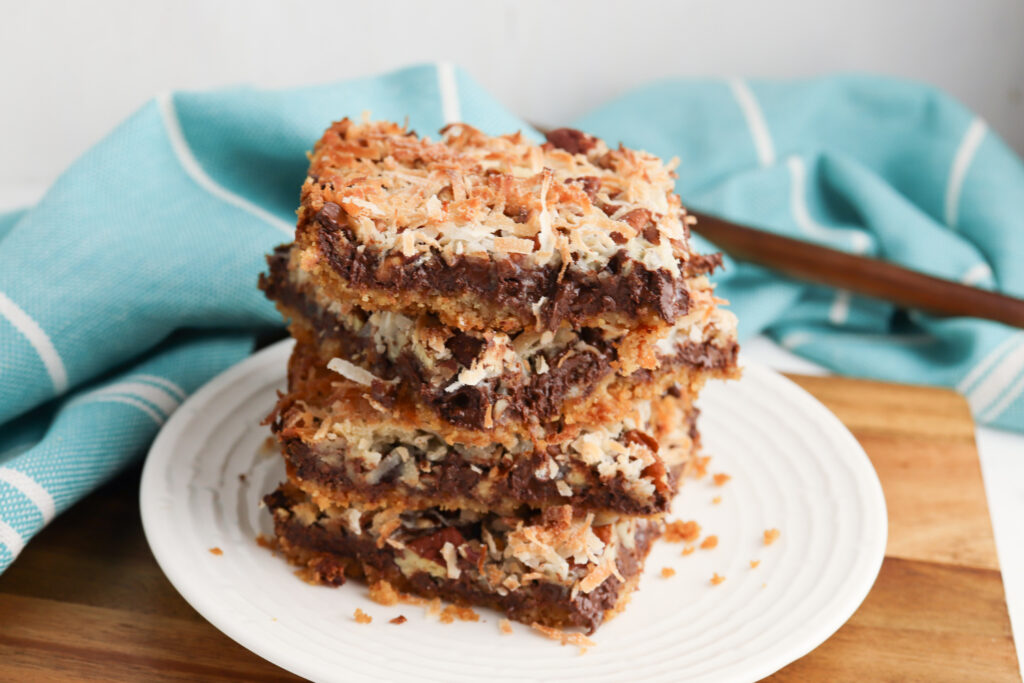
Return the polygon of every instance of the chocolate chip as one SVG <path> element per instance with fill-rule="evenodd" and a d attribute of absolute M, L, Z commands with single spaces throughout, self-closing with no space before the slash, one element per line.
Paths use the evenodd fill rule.
<path fill-rule="evenodd" d="M 596 194 L 602 184 L 599 178 L 592 176 L 584 176 L 582 177 L 568 179 L 566 182 L 580 185 L 582 190 L 589 198 L 592 203 L 596 200 Z"/>
<path fill-rule="evenodd" d="M 658 271 L 651 277 L 650 288 L 655 297 L 656 307 L 661 317 L 667 322 L 673 322 L 678 312 L 684 309 L 688 303 L 685 292 L 678 292 L 679 296 L 677 298 L 677 291 L 670 276 L 663 271 Z"/>
<path fill-rule="evenodd" d="M 484 387 L 463 387 L 452 393 L 447 393 L 439 400 L 438 411 L 443 418 L 455 425 L 475 429 L 483 428 L 485 415 L 489 404 L 489 390 Z"/>
<path fill-rule="evenodd" d="M 642 232 L 643 237 L 649 242 L 654 245 L 659 245 L 661 237 L 656 225 L 652 222 L 645 226 Z"/>
<path fill-rule="evenodd" d="M 646 447 L 654 453 L 658 452 L 659 446 L 658 442 L 650 435 L 640 430 L 633 429 L 624 433 L 624 439 L 627 443 L 635 443 Z"/>
<path fill-rule="evenodd" d="M 384 407 L 389 409 L 393 407 L 395 403 L 397 395 L 397 386 L 391 383 L 375 379 L 371 383 L 371 397 Z"/>
<path fill-rule="evenodd" d="M 466 542 L 464 536 L 455 527 L 445 527 L 433 533 L 410 541 L 405 542 L 406 547 L 426 559 L 437 562 L 444 562 L 440 549 L 449 541 L 456 549 Z"/>
<path fill-rule="evenodd" d="M 479 354 L 484 345 L 484 340 L 460 332 L 446 340 L 445 345 L 460 364 L 466 367 L 470 367 L 473 361 Z"/>
<path fill-rule="evenodd" d="M 325 227 L 340 229 L 341 225 L 341 221 L 342 209 L 340 205 L 332 202 L 326 202 L 321 209 L 316 215 L 316 220 Z"/>
<path fill-rule="evenodd" d="M 638 208 L 630 211 L 618 219 L 627 223 L 636 230 L 640 231 L 649 223 L 651 223 L 651 214 L 649 210 L 642 208 Z"/>
<path fill-rule="evenodd" d="M 547 141 L 557 148 L 562 149 L 572 154 L 585 154 L 596 145 L 597 139 L 576 129 L 566 128 L 560 128 L 551 131 L 546 134 Z"/>

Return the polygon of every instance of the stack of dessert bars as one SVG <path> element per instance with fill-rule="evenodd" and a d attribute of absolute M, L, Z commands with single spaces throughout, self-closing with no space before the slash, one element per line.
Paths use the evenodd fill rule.
<path fill-rule="evenodd" d="M 513 619 L 549 627 L 593 629 L 627 603 L 682 477 L 699 446 L 694 399 L 708 378 L 736 376 L 735 318 L 720 307 L 706 276 L 721 259 L 690 251 L 688 215 L 673 191 L 673 168 L 650 154 L 623 148 L 571 129 L 554 130 L 540 146 L 519 134 L 491 137 L 465 124 L 448 125 L 435 142 L 394 123 L 343 120 L 333 124 L 316 144 L 302 192 L 295 241 L 270 254 L 261 286 L 288 320 L 295 344 L 288 368 L 288 387 L 269 418 L 286 462 L 288 480 L 264 499 L 273 513 L 277 547 L 313 581 L 337 586 L 347 578 L 388 583 L 397 591 L 497 609 Z"/>

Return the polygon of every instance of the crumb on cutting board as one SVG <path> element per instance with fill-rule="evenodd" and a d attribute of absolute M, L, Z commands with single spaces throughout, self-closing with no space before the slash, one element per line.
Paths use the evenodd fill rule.
<path fill-rule="evenodd" d="M 399 625 L 406 623 L 407 619 L 404 615 L 400 615 L 390 620 L 389 619 L 389 623 Z"/>
<path fill-rule="evenodd" d="M 674 576 L 676 572 L 673 568 L 669 567 L 663 567 L 661 570 L 661 576 L 664 578 L 670 578 Z"/>
<path fill-rule="evenodd" d="M 715 486 L 722 486 L 730 480 L 731 476 L 727 474 L 723 473 L 717 473 L 712 476 Z"/>
<path fill-rule="evenodd" d="M 700 543 L 700 548 L 708 550 L 715 548 L 718 544 L 718 539 L 717 535 L 709 535 Z"/>
<path fill-rule="evenodd" d="M 364 612 L 360 609 L 356 608 L 353 615 L 354 619 L 357 623 L 364 624 L 368 624 L 372 622 L 372 617 Z"/>
<path fill-rule="evenodd" d="M 776 528 L 772 528 L 764 531 L 764 544 L 769 545 L 773 544 L 781 535 L 780 531 Z"/>
<path fill-rule="evenodd" d="M 760 563 L 760 560 L 751 560 L 750 563 L 750 569 L 754 569 L 758 567 Z"/>
<path fill-rule="evenodd" d="M 710 581 L 713 586 L 719 585 L 725 581 L 725 577 L 720 575 L 716 571 Z"/>
<path fill-rule="evenodd" d="M 712 504 L 716 505 L 720 504 L 722 500 L 722 496 L 715 496 L 712 500 Z"/>
<path fill-rule="evenodd" d="M 222 556 L 223 552 L 221 548 L 216 546 L 209 549 L 209 552 L 214 555 L 218 556 Z"/>
<path fill-rule="evenodd" d="M 693 545 L 688 545 L 684 547 L 682 551 L 682 555 L 685 556 L 691 554 L 695 551 L 696 547 Z"/>
<path fill-rule="evenodd" d="M 508 635 L 514 633 L 513 628 L 511 622 L 507 619 L 500 619 L 498 623 L 501 634 Z"/>

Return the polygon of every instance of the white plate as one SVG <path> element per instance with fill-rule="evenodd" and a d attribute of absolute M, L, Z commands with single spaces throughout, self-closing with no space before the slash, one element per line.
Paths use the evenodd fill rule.
<path fill-rule="evenodd" d="M 883 558 L 887 532 L 885 503 L 877 476 L 860 446 L 836 418 L 806 392 L 768 369 L 747 365 L 742 381 L 708 386 L 702 397 L 701 428 L 713 471 L 733 476 L 720 488 L 707 479 L 686 481 L 672 516 L 699 521 L 705 533 L 718 535 L 718 547 L 681 556 L 681 544 L 657 543 L 639 588 L 625 612 L 601 627 L 593 638 L 598 645 L 581 657 L 573 647 L 562 647 L 517 623 L 512 636 L 499 633 L 497 613 L 480 609 L 481 621 L 442 624 L 415 605 L 385 607 L 369 601 L 364 586 L 351 582 L 338 589 L 307 585 L 293 575 L 292 568 L 253 541 L 258 534 L 271 534 L 270 515 L 258 502 L 284 478 L 281 458 L 264 445 L 269 431 L 257 424 L 273 405 L 275 389 L 282 388 L 290 341 L 265 349 L 211 381 L 178 409 L 153 443 L 142 478 L 141 505 L 145 532 L 157 561 L 186 600 L 219 629 L 255 653 L 295 673 L 316 680 L 412 679 L 454 681 L 507 680 L 668 680 L 753 681 L 771 673 L 815 648 L 850 617 L 872 586 Z M 374 618 L 371 625 L 357 624 L 351 616 L 358 606 Z M 765 547 L 762 533 L 771 527 L 781 530 L 779 541 Z M 387 623 L 400 613 L 409 619 L 403 626 Z M 726 577 L 719 586 L 709 583 L 714 572 Z M 675 577 L 662 578 L 661 568 L 674 567 Z"/>

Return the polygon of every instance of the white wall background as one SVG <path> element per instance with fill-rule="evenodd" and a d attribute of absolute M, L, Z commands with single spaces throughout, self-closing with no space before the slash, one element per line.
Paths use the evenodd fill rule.
<path fill-rule="evenodd" d="M 1024 2 L 1017 0 L 707 0 L 654 1 L 550 0 L 396 0 L 392 2 L 122 0 L 87 2 L 73 0 L 0 0 L 0 193 L 31 199 L 81 152 L 152 95 L 164 89 L 204 89 L 238 82 L 277 87 L 327 81 L 384 70 L 413 62 L 446 59 L 462 65 L 523 117 L 548 124 L 565 121 L 643 81 L 666 76 L 805 76 L 840 70 L 868 70 L 925 80 L 945 88 L 980 113 L 1017 151 L 1024 151 Z"/>

